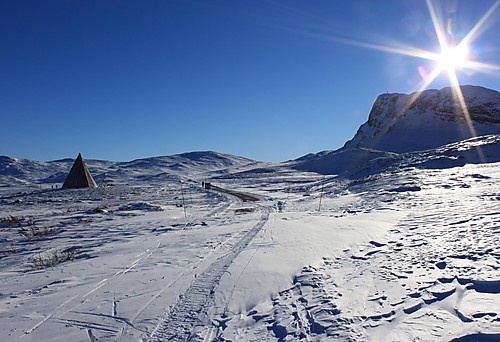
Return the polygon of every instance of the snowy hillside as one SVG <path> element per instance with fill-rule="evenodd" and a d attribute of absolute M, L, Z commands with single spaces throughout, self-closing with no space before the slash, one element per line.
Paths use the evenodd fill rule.
<path fill-rule="evenodd" d="M 341 149 L 334 151 L 326 151 L 315 154 L 310 154 L 289 163 L 293 167 L 300 170 L 319 172 L 325 174 L 341 174 L 377 158 L 383 157 L 396 158 L 398 153 L 402 153 L 432 149 L 451 143 L 492 134 L 500 134 L 500 95 L 497 91 L 475 86 L 462 86 L 461 89 L 468 109 L 466 115 L 450 88 L 445 88 L 441 90 L 427 90 L 418 94 L 383 94 L 377 98 L 369 115 L 368 121 L 361 126 L 352 140 L 348 141 Z M 496 157 L 479 161 L 484 162 L 497 161 Z"/>
<path fill-rule="evenodd" d="M 364 147 L 379 150 L 394 152 L 405 152 L 435 148 L 453 142 L 475 137 L 471 131 L 468 122 L 460 103 L 456 98 L 450 87 L 439 90 L 427 90 L 418 94 L 387 94 L 381 95 L 377 98 L 369 115 L 368 121 L 360 127 L 354 138 L 346 143 L 344 147 Z M 476 86 L 462 86 L 461 88 L 474 131 L 477 136 L 500 133 L 500 92 Z M 415 96 L 417 100 L 411 101 Z"/>
<path fill-rule="evenodd" d="M 154 157 L 136 160 L 129 162 L 116 162 L 96 160 L 86 160 L 98 184 L 113 184 L 117 182 L 124 183 L 138 181 L 153 181 L 168 177 L 178 177 L 184 175 L 188 170 L 190 174 L 201 175 L 208 172 L 218 172 L 222 174 L 233 168 L 256 165 L 255 161 L 246 158 L 215 152 L 207 151 L 205 152 L 193 152 L 169 156 Z M 0 156 L 0 187 L 18 184 L 36 187 L 43 187 L 60 186 L 64 181 L 74 161 L 73 158 L 47 162 L 43 162 Z"/>
<path fill-rule="evenodd" d="M 206 152 L 193 152 L 176 155 L 135 160 L 131 162 L 118 164 L 118 167 L 129 169 L 160 170 L 173 172 L 196 171 L 199 173 L 210 171 L 221 170 L 236 166 L 247 165 L 255 162 L 246 158 L 208 151 Z"/>

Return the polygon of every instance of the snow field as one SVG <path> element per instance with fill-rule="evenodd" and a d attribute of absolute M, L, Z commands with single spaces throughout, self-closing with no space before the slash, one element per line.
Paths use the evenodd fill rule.
<path fill-rule="evenodd" d="M 500 213 L 498 209 L 499 194 L 497 185 L 499 173 L 498 163 L 445 170 L 418 171 L 402 174 L 388 174 L 369 185 L 365 183 L 351 190 L 372 190 L 360 193 L 364 201 L 361 206 L 369 212 L 348 210 L 352 215 L 361 217 L 380 210 L 386 211 L 386 207 L 399 208 L 397 224 L 372 240 L 338 251 L 333 249 L 317 262 L 303 268 L 293 279 L 289 287 L 229 322 L 223 334 L 230 340 L 326 340 L 337 339 L 351 341 L 367 340 L 372 341 L 448 341 L 458 338 L 474 337 L 479 333 L 488 334 L 491 339 L 500 336 L 499 307 L 500 284 L 499 241 Z M 420 185 L 422 190 L 407 186 L 410 191 L 402 191 L 401 182 Z M 375 218 L 366 221 L 367 226 L 382 222 Z"/>
<path fill-rule="evenodd" d="M 19 234 L 19 227 L 3 225 L 0 231 L 2 256 L 0 260 L 0 340 L 11 341 L 176 340 L 217 340 L 270 341 L 283 340 L 411 341 L 416 339 L 444 341 L 480 333 L 499 334 L 500 253 L 498 231 L 500 224 L 498 180 L 500 176 L 498 164 L 482 164 L 446 169 L 393 168 L 355 180 L 284 170 L 270 172 L 218 175 L 211 181 L 225 188 L 258 196 L 259 202 L 244 202 L 233 196 L 201 189 L 197 181 L 184 180 L 182 192 L 176 179 L 157 187 L 137 181 L 133 184 L 74 191 L 35 190 L 19 196 L 19 189 L 2 190 L 2 217 L 20 216 L 22 227 L 29 227 L 27 218 L 32 218 L 35 226 L 55 229 L 51 235 L 28 238 Z M 32 256 L 55 250 L 75 250 L 74 257 L 50 267 L 34 267 Z"/>

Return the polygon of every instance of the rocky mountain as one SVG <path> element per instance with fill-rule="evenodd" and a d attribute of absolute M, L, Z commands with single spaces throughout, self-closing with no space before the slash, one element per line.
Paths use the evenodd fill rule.
<path fill-rule="evenodd" d="M 312 171 L 327 174 L 341 174 L 377 158 L 384 157 L 394 158 L 397 154 L 434 149 L 449 144 L 473 138 L 496 134 L 500 134 L 500 93 L 494 90 L 476 86 L 461 86 L 466 110 L 451 88 L 447 87 L 440 90 L 428 90 L 418 93 L 408 94 L 383 94 L 377 98 L 369 115 L 368 121 L 361 126 L 353 138 L 340 149 L 335 151 L 325 151 L 315 154 L 309 154 L 290 163 L 292 167 L 306 171 Z M 484 161 L 490 161 L 485 156 Z"/>
<path fill-rule="evenodd" d="M 475 86 L 462 86 L 461 90 L 464 97 L 467 112 L 463 109 L 453 90 L 449 87 L 439 90 L 429 90 L 408 95 L 402 94 L 384 94 L 379 96 L 374 103 L 367 122 L 361 126 L 355 136 L 345 144 L 345 148 L 356 147 L 362 147 L 392 152 L 405 152 L 435 148 L 445 144 L 484 135 L 500 133 L 500 95 L 497 91 Z"/>

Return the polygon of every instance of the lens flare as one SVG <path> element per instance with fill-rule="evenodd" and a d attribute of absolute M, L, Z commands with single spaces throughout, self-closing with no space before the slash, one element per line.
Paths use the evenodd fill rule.
<path fill-rule="evenodd" d="M 448 37 L 453 38 L 453 26 L 450 19 L 446 24 L 440 21 L 433 4 L 432 0 L 426 0 L 427 7 L 441 51 L 437 52 L 428 51 L 412 47 L 402 46 L 388 46 L 333 37 L 328 37 L 329 39 L 346 44 L 403 55 L 434 61 L 436 66 L 428 72 L 427 72 L 423 66 L 418 66 L 418 72 L 422 78 L 422 82 L 417 92 L 415 92 L 406 105 L 401 110 L 396 117 L 398 117 L 408 110 L 426 88 L 440 75 L 444 73 L 447 75 L 452 90 L 453 96 L 461 111 L 461 112 L 467 123 L 471 136 L 477 136 L 462 91 L 456 71 L 459 69 L 466 68 L 476 71 L 500 71 L 500 66 L 480 62 L 472 60 L 470 49 L 471 43 L 479 34 L 487 19 L 489 19 L 500 5 L 500 0 L 496 0 L 495 2 L 465 36 L 459 43 L 455 45 L 449 41 Z M 478 149 L 479 156 L 483 161 L 482 152 Z"/>
<path fill-rule="evenodd" d="M 439 56 L 438 63 L 438 67 L 444 70 L 448 70 L 448 71 L 463 67 L 467 64 L 467 60 L 469 55 L 469 48 L 463 44 L 455 47 L 445 47 Z"/>
<path fill-rule="evenodd" d="M 396 119 L 410 108 L 424 90 L 441 74 L 445 74 L 449 81 L 455 101 L 467 123 L 472 137 L 477 136 L 462 92 L 456 70 L 464 69 L 468 72 L 500 72 L 500 66 L 486 63 L 475 60 L 476 55 L 472 49 L 472 42 L 479 36 L 487 21 L 491 18 L 495 19 L 494 13 L 500 6 L 500 0 L 496 0 L 493 4 L 465 35 L 463 39 L 456 44 L 457 38 L 454 34 L 454 28 L 452 20 L 445 21 L 440 19 L 433 4 L 433 0 L 426 0 L 427 9 L 440 47 L 440 51 L 434 52 L 403 44 L 379 44 L 371 42 L 348 39 L 316 32 L 315 33 L 294 29 L 290 30 L 339 43 L 374 50 L 423 59 L 434 62 L 434 67 L 428 70 L 420 65 L 417 70 L 422 79 L 418 90 L 413 94 L 408 102 L 395 117 Z M 482 160 L 481 151 L 478 151 Z"/>

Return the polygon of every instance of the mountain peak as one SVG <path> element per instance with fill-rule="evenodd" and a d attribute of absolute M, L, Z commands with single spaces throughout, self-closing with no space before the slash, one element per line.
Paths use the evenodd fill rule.
<path fill-rule="evenodd" d="M 480 143 L 492 149 L 498 148 L 497 138 L 500 133 L 500 92 L 477 86 L 460 86 L 467 109 L 465 113 L 460 102 L 456 97 L 453 89 L 449 87 L 438 90 L 433 89 L 411 94 L 383 94 L 378 96 L 372 108 L 367 122 L 361 125 L 354 137 L 341 148 L 335 151 L 325 151 L 314 154 L 310 154 L 289 163 L 295 169 L 317 172 L 325 174 L 343 174 L 368 167 L 369 163 L 376 162 L 380 165 L 404 158 L 407 152 L 422 153 L 418 151 L 434 150 L 445 145 L 466 141 L 472 142 L 477 135 Z M 479 158 L 480 162 L 489 162 L 498 161 L 500 156 L 495 152 Z M 466 156 L 457 152 L 462 163 L 469 161 L 477 162 L 477 157 Z M 458 145 L 449 149 L 468 149 Z M 471 143 L 463 145 L 472 150 Z"/>
<path fill-rule="evenodd" d="M 411 94 L 383 94 L 377 97 L 371 111 L 367 122 L 360 127 L 353 139 L 347 142 L 344 147 L 364 147 L 393 152 L 406 152 L 434 148 L 445 144 L 470 138 L 476 135 L 494 134 L 500 132 L 500 92 L 482 87 L 466 85 L 460 87 L 467 108 L 466 112 L 462 107 L 461 101 L 457 97 L 454 90 L 449 87 L 438 90 L 433 89 Z"/>

